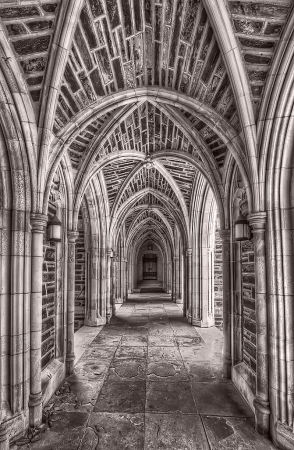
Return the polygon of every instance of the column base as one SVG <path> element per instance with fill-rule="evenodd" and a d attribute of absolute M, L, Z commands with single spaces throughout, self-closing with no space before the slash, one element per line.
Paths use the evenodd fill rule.
<path fill-rule="evenodd" d="M 215 322 L 214 318 L 208 318 L 205 320 L 197 319 L 193 319 L 193 325 L 202 328 L 208 328 L 213 327 L 215 326 Z"/>
<path fill-rule="evenodd" d="M 70 375 L 74 373 L 74 367 L 75 355 L 73 354 L 71 354 L 66 356 L 66 375 Z"/>
<path fill-rule="evenodd" d="M 41 392 L 37 394 L 30 394 L 29 399 L 29 425 L 32 429 L 33 428 L 40 426 L 42 422 L 42 392 Z"/>
<path fill-rule="evenodd" d="M 97 318 L 85 318 L 84 323 L 85 326 L 95 327 L 105 325 L 106 321 L 106 319 L 101 317 Z"/>
<path fill-rule="evenodd" d="M 175 303 L 178 304 L 183 304 L 183 300 L 180 298 L 176 298 Z"/>
<path fill-rule="evenodd" d="M 0 450 L 9 450 L 9 440 L 7 434 L 7 430 L 5 424 L 1 424 L 0 427 Z"/>
<path fill-rule="evenodd" d="M 106 324 L 110 324 L 111 316 L 111 314 L 106 314 Z"/>
<path fill-rule="evenodd" d="M 253 403 L 254 403 L 255 411 L 255 427 L 257 432 L 262 435 L 266 437 L 268 437 L 270 433 L 270 412 L 269 403 L 261 400 L 256 397 Z"/>

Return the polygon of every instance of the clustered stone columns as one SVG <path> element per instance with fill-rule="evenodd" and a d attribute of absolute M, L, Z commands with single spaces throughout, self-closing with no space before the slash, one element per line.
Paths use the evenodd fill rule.
<path fill-rule="evenodd" d="M 41 376 L 41 344 L 42 322 L 42 284 L 43 280 L 42 276 L 43 258 L 43 239 L 44 229 L 47 224 L 47 216 L 40 214 L 33 214 L 31 217 L 32 249 L 31 278 L 31 301 L 30 308 L 31 314 L 30 341 L 30 384 L 29 407 L 29 423 L 30 427 L 35 427 L 40 425 L 42 420 L 42 399 Z"/>
<path fill-rule="evenodd" d="M 174 256 L 173 260 L 174 262 L 174 279 L 173 281 L 174 299 L 173 299 L 175 303 L 179 303 L 180 293 L 179 279 L 180 275 L 179 266 L 179 256 Z"/>
<path fill-rule="evenodd" d="M 117 288 L 117 256 L 118 256 L 117 252 L 113 252 L 112 263 L 112 314 L 115 315 L 116 309 Z"/>
<path fill-rule="evenodd" d="M 66 355 L 66 372 L 68 375 L 74 373 L 74 361 L 75 357 L 74 350 L 74 321 L 75 299 L 75 244 L 78 237 L 79 233 L 74 231 L 68 231 L 68 281 L 67 304 L 67 332 Z"/>
<path fill-rule="evenodd" d="M 112 314 L 111 295 L 111 268 L 112 252 L 113 254 L 112 249 L 108 249 L 107 252 L 107 280 L 106 299 L 106 323 L 110 323 L 111 316 Z"/>
<path fill-rule="evenodd" d="M 127 266 L 128 260 L 125 258 L 123 258 L 122 261 L 122 298 L 123 302 L 127 300 Z"/>
<path fill-rule="evenodd" d="M 186 304 L 187 310 L 186 315 L 189 323 L 192 323 L 192 250 L 193 249 L 189 248 L 186 251 L 186 258 L 187 272 L 186 270 L 187 276 L 187 306 Z"/>
<path fill-rule="evenodd" d="M 268 355 L 268 332 L 267 321 L 266 280 L 265 236 L 266 214 L 264 212 L 250 214 L 248 218 L 254 237 L 255 262 L 256 274 L 256 323 L 257 327 L 256 346 L 256 359 L 257 363 L 256 374 L 256 396 L 254 401 L 255 411 L 256 428 L 259 433 L 265 436 L 269 436 L 270 419 L 269 396 L 269 378 Z"/>
<path fill-rule="evenodd" d="M 230 230 L 220 230 L 219 234 L 222 240 L 223 268 L 223 340 L 223 372 L 225 377 L 231 379 L 231 369 L 232 365 L 231 352 L 231 297 L 230 274 L 230 237 L 231 233 Z"/>

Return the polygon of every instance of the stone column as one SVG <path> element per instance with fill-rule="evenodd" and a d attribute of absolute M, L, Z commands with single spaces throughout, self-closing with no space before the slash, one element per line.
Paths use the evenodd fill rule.
<path fill-rule="evenodd" d="M 112 264 L 112 313 L 114 316 L 116 312 L 116 308 L 117 290 L 117 252 L 115 252 L 113 253 Z"/>
<path fill-rule="evenodd" d="M 32 258 L 31 263 L 31 293 L 30 316 L 30 384 L 29 407 L 29 426 L 34 427 L 39 426 L 42 421 L 42 400 L 41 377 L 41 356 L 42 322 L 42 297 L 43 267 L 43 240 L 44 228 L 46 227 L 48 219 L 46 215 L 38 214 L 31 214 L 32 249 L 31 254 Z"/>
<path fill-rule="evenodd" d="M 104 319 L 106 324 L 107 316 L 106 318 L 107 312 L 107 250 L 104 248 L 100 248 L 100 286 L 98 286 L 98 288 L 100 292 L 100 301 L 101 315 Z"/>
<path fill-rule="evenodd" d="M 187 277 L 187 311 L 186 315 L 189 323 L 192 323 L 192 249 L 190 248 L 186 250 L 186 257 Z"/>
<path fill-rule="evenodd" d="M 270 416 L 269 399 L 269 378 L 268 355 L 268 330 L 266 292 L 267 294 L 266 283 L 266 266 L 265 243 L 265 235 L 266 213 L 264 212 L 250 214 L 248 218 L 254 237 L 255 265 L 255 272 L 256 280 L 255 284 L 256 294 L 256 324 L 257 328 L 256 343 L 256 360 L 257 364 L 256 373 L 256 396 L 254 402 L 255 410 L 256 430 L 261 434 L 265 436 L 269 435 Z"/>
<path fill-rule="evenodd" d="M 180 282 L 179 284 L 180 279 L 179 256 L 175 256 L 174 259 L 174 275 L 175 273 L 174 280 L 174 290 L 175 300 L 174 298 L 175 303 L 181 303 L 180 295 L 180 291 L 179 286 L 180 288 Z"/>
<path fill-rule="evenodd" d="M 231 359 L 231 297 L 230 274 L 230 230 L 220 230 L 219 234 L 222 240 L 223 269 L 223 337 L 224 341 L 223 346 L 223 368 L 224 376 L 230 379 L 231 377 L 232 357 Z"/>
<path fill-rule="evenodd" d="M 0 450 L 9 450 L 9 441 L 7 433 L 7 429 L 6 424 L 4 424 L 4 423 L 0 425 Z"/>
<path fill-rule="evenodd" d="M 213 259 L 214 253 L 212 248 L 205 248 L 205 247 L 201 249 L 202 253 L 202 259 L 201 257 L 202 267 L 201 269 L 202 275 L 201 283 L 202 287 L 200 303 L 200 322 L 199 319 L 194 322 L 194 316 L 193 319 L 193 324 L 205 328 L 212 327 L 215 325 L 214 312 L 214 286 L 213 279 L 214 275 L 213 270 Z"/>
<path fill-rule="evenodd" d="M 124 303 L 127 299 L 127 264 L 128 260 L 125 258 L 123 258 L 123 294 L 122 292 L 123 297 L 123 301 Z"/>
<path fill-rule="evenodd" d="M 111 269 L 112 261 L 111 263 L 113 251 L 109 248 L 107 251 L 107 282 L 106 301 L 106 323 L 110 324 L 110 320 L 112 315 L 111 294 Z"/>
<path fill-rule="evenodd" d="M 74 350 L 74 322 L 75 300 L 75 244 L 78 237 L 79 233 L 74 231 L 68 231 L 68 281 L 67 304 L 67 334 L 66 357 L 66 372 L 68 376 L 74 372 L 74 361 L 75 357 Z"/>

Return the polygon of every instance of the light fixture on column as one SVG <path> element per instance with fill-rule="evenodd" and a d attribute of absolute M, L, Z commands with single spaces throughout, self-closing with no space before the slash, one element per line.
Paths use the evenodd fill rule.
<path fill-rule="evenodd" d="M 55 214 L 51 221 L 48 224 L 48 240 L 51 241 L 57 242 L 61 242 L 62 232 L 62 223 L 56 214 Z"/>
<path fill-rule="evenodd" d="M 235 240 L 238 241 L 245 241 L 250 239 L 250 231 L 249 224 L 245 217 L 240 213 L 235 222 Z"/>
<path fill-rule="evenodd" d="M 110 258 L 113 258 L 114 256 L 114 252 L 112 248 L 111 249 L 110 248 L 108 252 L 110 253 L 108 253 Z"/>

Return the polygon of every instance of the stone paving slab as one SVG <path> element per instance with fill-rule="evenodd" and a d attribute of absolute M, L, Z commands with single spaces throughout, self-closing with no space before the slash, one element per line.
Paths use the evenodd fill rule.
<path fill-rule="evenodd" d="M 255 432 L 254 427 L 254 419 L 229 417 L 215 417 L 203 416 L 202 418 L 210 446 L 211 450 L 256 450 L 254 449 L 263 450 L 273 450 L 277 448 L 272 443 Z"/>
<path fill-rule="evenodd" d="M 190 382 L 180 381 L 176 383 L 157 381 L 151 381 L 147 382 L 146 391 L 146 410 L 150 412 L 160 412 L 167 413 L 171 412 L 190 413 L 198 413 L 193 399 Z"/>
<path fill-rule="evenodd" d="M 101 413 L 93 413 L 88 424 L 84 438 L 81 446 L 81 450 L 100 450 L 104 449 L 113 450 L 144 450 L 144 423 L 145 419 L 143 414 L 110 413 L 103 412 Z"/>
<path fill-rule="evenodd" d="M 104 326 L 97 334 L 88 332 L 91 340 L 88 346 L 84 346 L 83 353 L 75 367 L 75 373 L 67 378 L 46 406 L 51 411 L 50 420 L 51 427 L 45 432 L 40 441 L 23 446 L 12 446 L 11 450 L 110 450 L 260 450 L 274 449 L 270 442 L 255 433 L 254 428 L 253 413 L 230 381 L 222 377 L 221 334 L 217 329 L 201 330 L 190 326 L 182 315 L 180 308 L 166 297 L 162 301 L 157 297 L 148 296 L 121 306 L 109 325 Z"/>
<path fill-rule="evenodd" d="M 157 449 L 164 450 L 209 450 L 209 446 L 207 440 L 200 416 L 196 414 L 191 415 L 174 413 L 166 414 L 160 414 L 146 413 L 145 422 L 145 450 L 153 450 Z"/>
<path fill-rule="evenodd" d="M 193 382 L 191 384 L 193 396 L 199 412 L 206 415 L 228 416 L 241 417 L 252 417 L 253 415 L 251 410 L 240 395 L 232 383 L 221 384 L 217 383 L 203 382 L 199 383 Z"/>

